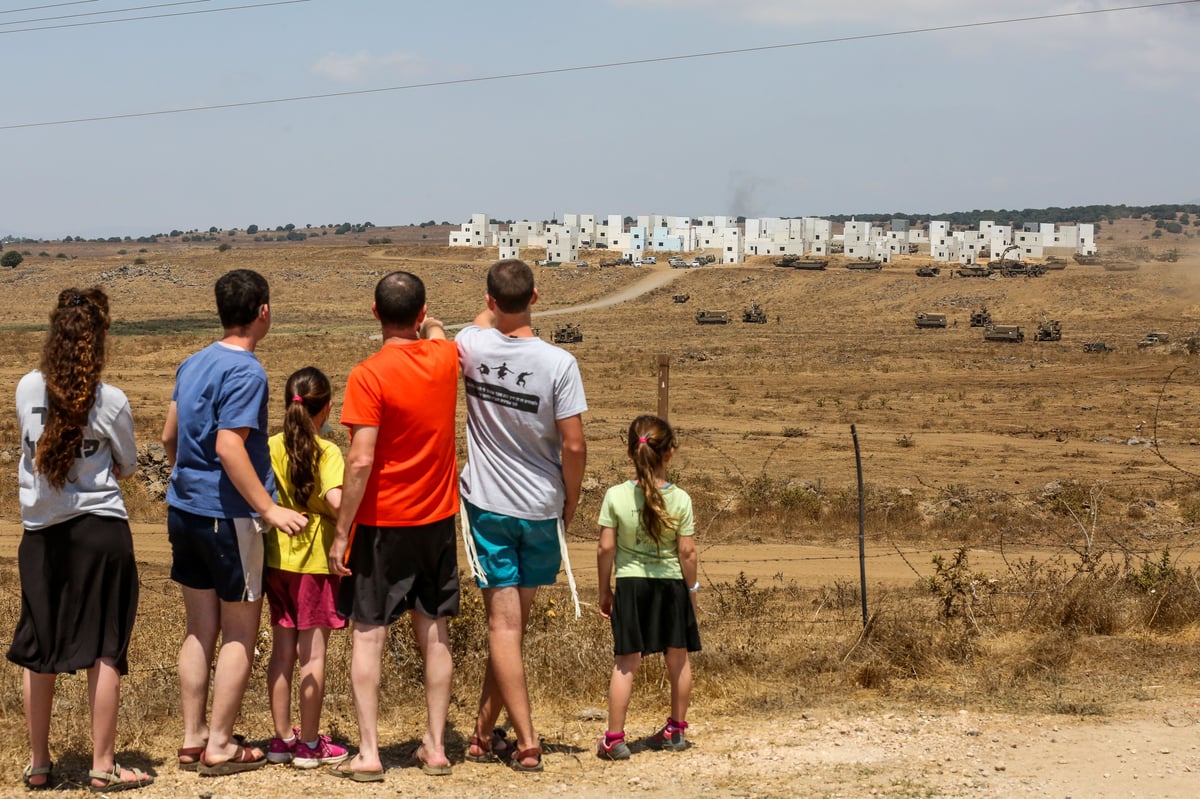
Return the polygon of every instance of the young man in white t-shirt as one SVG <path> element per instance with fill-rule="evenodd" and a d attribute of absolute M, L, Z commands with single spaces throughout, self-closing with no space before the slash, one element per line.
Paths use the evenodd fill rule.
<path fill-rule="evenodd" d="M 536 337 L 531 329 L 531 306 L 538 300 L 531 268 L 520 260 L 505 260 L 494 264 L 488 272 L 486 309 L 455 337 L 464 379 L 468 417 L 468 461 L 459 484 L 483 578 L 479 580 L 489 621 L 489 657 L 475 730 L 467 751 L 467 760 L 482 761 L 498 756 L 520 771 L 542 771 L 541 748 L 533 726 L 522 658 L 523 635 L 538 586 L 553 584 L 560 566 L 559 525 L 569 526 L 578 503 L 587 454 L 580 415 L 588 409 L 577 364 L 571 354 Z M 515 750 L 492 731 L 503 707 L 516 736 Z"/>

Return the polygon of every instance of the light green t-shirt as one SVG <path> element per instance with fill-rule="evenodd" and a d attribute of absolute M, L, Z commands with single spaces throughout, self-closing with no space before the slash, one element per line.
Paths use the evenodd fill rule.
<path fill-rule="evenodd" d="M 611 487 L 606 493 L 601 507 L 599 522 L 601 526 L 615 529 L 617 536 L 617 547 L 615 557 L 616 577 L 643 577 L 669 579 L 683 579 L 678 556 L 678 537 L 695 535 L 692 504 L 689 494 L 671 483 L 660 490 L 668 512 L 675 521 L 674 529 L 663 529 L 661 543 L 657 546 L 640 522 L 640 514 L 645 501 L 644 492 L 631 480 Z"/>
<path fill-rule="evenodd" d="M 272 528 L 265 537 L 265 562 L 267 567 L 303 574 L 329 574 L 328 553 L 336 533 L 336 516 L 325 499 L 327 491 L 343 486 L 344 460 L 338 446 L 317 436 L 317 442 L 320 452 L 315 487 L 306 507 L 298 507 L 294 495 L 294 487 L 288 478 L 288 463 L 282 432 L 269 438 L 268 443 L 280 506 L 308 514 L 308 525 L 293 537 Z"/>

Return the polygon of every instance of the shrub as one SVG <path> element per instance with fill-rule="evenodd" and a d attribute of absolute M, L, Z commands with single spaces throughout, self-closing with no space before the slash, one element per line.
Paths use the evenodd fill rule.
<path fill-rule="evenodd" d="M 22 263 L 24 257 L 20 252 L 13 250 L 9 250 L 0 255 L 0 266 L 14 268 Z"/>

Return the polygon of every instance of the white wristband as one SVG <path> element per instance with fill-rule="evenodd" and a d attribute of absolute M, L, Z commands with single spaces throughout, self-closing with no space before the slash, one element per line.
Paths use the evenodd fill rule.
<path fill-rule="evenodd" d="M 698 580 L 695 584 L 688 589 L 689 593 L 698 593 L 700 589 L 700 583 Z"/>

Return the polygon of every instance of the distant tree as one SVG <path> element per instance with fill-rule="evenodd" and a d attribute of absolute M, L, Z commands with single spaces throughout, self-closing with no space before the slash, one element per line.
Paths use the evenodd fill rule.
<path fill-rule="evenodd" d="M 10 250 L 5 252 L 0 257 L 0 266 L 11 268 L 15 268 L 23 262 L 24 256 L 19 252 L 15 250 Z"/>
<path fill-rule="evenodd" d="M 227 243 L 221 243 L 217 249 L 220 252 L 225 252 L 231 249 L 231 245 Z"/>
<path fill-rule="evenodd" d="M 258 233 L 259 228 L 256 224 L 252 224 L 246 227 L 246 233 L 249 235 L 253 235 Z"/>
<path fill-rule="evenodd" d="M 219 230 L 216 226 L 211 226 L 208 231 L 210 234 L 214 234 L 220 231 Z"/>
<path fill-rule="evenodd" d="M 178 237 L 183 235 L 183 231 L 175 229 L 170 232 L 170 237 Z"/>
<path fill-rule="evenodd" d="M 295 224 L 291 223 L 289 223 L 283 226 L 283 230 L 290 231 L 288 232 L 295 230 Z"/>
<path fill-rule="evenodd" d="M 1165 230 L 1169 233 L 1177 234 L 1182 233 L 1183 228 L 1181 224 L 1177 222 L 1170 222 L 1165 225 Z"/>

